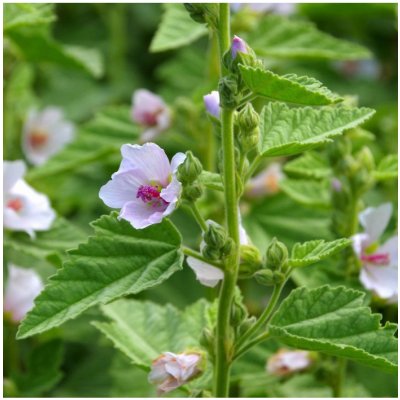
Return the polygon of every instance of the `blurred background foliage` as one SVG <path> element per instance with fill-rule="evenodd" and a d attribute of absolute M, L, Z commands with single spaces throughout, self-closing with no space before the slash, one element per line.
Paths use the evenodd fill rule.
<path fill-rule="evenodd" d="M 171 157 L 175 152 L 192 149 L 209 169 L 216 170 L 215 161 L 207 156 L 208 137 L 214 129 L 205 114 L 202 96 L 215 88 L 219 77 L 214 43 L 209 41 L 206 30 L 194 34 L 192 43 L 165 51 L 149 52 L 152 41 L 166 6 L 158 4 L 64 4 L 32 5 L 6 4 L 4 13 L 4 160 L 22 159 L 21 131 L 29 109 L 55 105 L 61 107 L 69 118 L 79 126 L 78 136 L 73 143 L 43 166 L 30 169 L 27 179 L 35 188 L 47 194 L 61 218 L 55 232 L 39 234 L 35 246 L 30 247 L 25 235 L 13 235 L 13 243 L 5 253 L 6 259 L 23 266 L 36 268 L 45 278 L 61 265 L 64 250 L 75 246 L 91 232 L 88 223 L 109 211 L 98 198 L 98 192 L 119 163 L 120 144 L 139 140 L 140 128 L 129 118 L 132 93 L 139 88 L 146 88 L 163 96 L 174 111 L 174 124 L 157 141 Z M 362 143 L 367 143 L 378 162 L 397 148 L 397 10 L 394 4 L 325 4 L 299 4 L 290 19 L 294 21 L 311 21 L 321 31 L 363 46 L 371 52 L 372 58 L 360 56 L 349 59 L 321 54 L 293 56 L 292 52 L 278 56 L 269 49 L 264 56 L 266 65 L 276 73 L 295 73 L 315 77 L 332 90 L 351 97 L 352 104 L 374 108 L 378 112 L 363 127 Z M 155 396 L 147 382 L 145 373 L 130 364 L 123 354 L 118 354 L 89 322 L 104 318 L 96 308 L 88 313 L 51 332 L 16 344 L 13 338 L 15 327 L 7 324 L 5 328 L 6 360 L 17 360 L 17 364 L 5 369 L 7 379 L 5 383 L 9 395 L 66 397 L 103 396 Z M 254 243 L 264 250 L 274 235 L 289 246 L 298 241 L 330 237 L 330 208 L 302 205 L 283 192 L 255 201 L 244 201 L 242 210 L 245 226 Z M 277 347 L 273 344 L 256 354 L 252 352 L 238 363 L 235 370 L 246 374 L 234 379 L 238 396 L 309 396 L 330 397 L 330 390 L 319 374 L 304 374 L 287 381 L 275 391 L 264 371 L 265 358 Z M 185 268 L 155 290 L 149 290 L 139 297 L 163 303 L 170 302 L 181 308 L 204 295 L 211 300 L 216 294 L 196 283 L 192 272 Z M 392 377 L 355 364 L 349 364 L 348 396 L 396 396 L 396 380 Z M 247 39 L 250 47 L 262 42 L 262 32 L 270 16 L 243 8 L 232 16 L 232 31 Z M 364 198 L 366 205 L 377 205 L 384 201 L 397 202 L 397 185 L 392 180 L 379 182 Z M 241 285 L 250 311 L 258 314 L 270 294 L 262 287 L 246 281 Z M 199 243 L 199 229 L 184 211 L 179 211 L 172 216 L 187 244 L 195 246 Z M 320 269 L 316 266 L 296 278 L 291 287 L 304 283 L 314 287 L 326 281 L 326 269 L 331 280 L 332 266 L 322 265 Z M 222 210 L 218 195 L 209 193 L 203 200 L 202 207 L 211 219 L 221 220 Z M 51 249 L 52 236 L 61 240 L 63 248 Z M 395 320 L 395 310 L 385 310 L 385 319 Z M 396 212 L 390 228 L 395 229 Z"/>

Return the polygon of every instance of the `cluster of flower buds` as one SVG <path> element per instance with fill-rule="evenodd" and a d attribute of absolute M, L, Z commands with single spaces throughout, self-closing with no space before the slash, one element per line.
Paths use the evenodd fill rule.
<path fill-rule="evenodd" d="M 218 4 L 208 3 L 184 3 L 184 6 L 189 13 L 190 16 L 195 22 L 208 24 L 211 27 L 216 27 L 218 20 Z"/>
<path fill-rule="evenodd" d="M 286 246 L 275 238 L 274 237 L 267 249 L 265 267 L 257 271 L 254 276 L 258 283 L 266 286 L 270 286 L 280 284 L 285 281 L 286 277 L 285 273 L 287 269 L 288 251 Z"/>
<path fill-rule="evenodd" d="M 213 221 L 208 221 L 208 230 L 204 233 L 203 238 L 205 245 L 202 249 L 202 253 L 204 257 L 213 260 L 219 260 L 224 258 L 230 254 L 233 246 L 233 241 L 228 236 L 225 229 L 220 225 Z"/>
<path fill-rule="evenodd" d="M 178 180 L 182 183 L 183 187 L 182 195 L 182 199 L 187 200 L 191 202 L 195 201 L 203 194 L 203 189 L 201 184 L 198 179 L 203 169 L 202 165 L 199 159 L 193 155 L 192 151 L 187 151 L 185 160 L 179 167 L 177 173 Z"/>
<path fill-rule="evenodd" d="M 239 128 L 239 132 L 238 141 L 243 152 L 246 153 L 256 147 L 259 141 L 260 133 L 259 129 L 259 125 L 260 119 L 258 113 L 254 109 L 251 103 L 247 103 L 239 112 L 237 118 L 237 123 Z"/>

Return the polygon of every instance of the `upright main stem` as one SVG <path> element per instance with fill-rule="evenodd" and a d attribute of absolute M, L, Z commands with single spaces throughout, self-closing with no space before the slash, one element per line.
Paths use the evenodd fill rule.
<path fill-rule="evenodd" d="M 231 332 L 230 319 L 232 303 L 237 279 L 239 263 L 239 233 L 238 200 L 236 190 L 233 121 L 233 116 L 234 110 L 222 108 L 221 122 L 223 157 L 223 170 L 225 194 L 225 204 L 228 233 L 235 243 L 231 254 L 226 261 L 224 278 L 219 296 L 218 317 L 217 317 L 214 380 L 214 397 L 229 397 L 229 385 L 230 369 L 232 361 L 234 339 Z M 229 4 L 220 4 L 218 35 L 220 51 L 221 65 L 221 74 L 224 75 L 225 71 L 222 62 L 222 55 L 230 48 L 230 13 Z"/>

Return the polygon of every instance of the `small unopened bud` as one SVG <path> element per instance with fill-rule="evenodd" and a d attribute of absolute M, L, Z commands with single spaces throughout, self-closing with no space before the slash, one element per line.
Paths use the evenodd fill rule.
<path fill-rule="evenodd" d="M 203 189 L 201 184 L 197 183 L 193 183 L 185 186 L 182 191 L 182 198 L 191 202 L 195 201 L 200 197 L 201 197 L 203 193 Z"/>
<path fill-rule="evenodd" d="M 280 242 L 274 237 L 272 241 L 268 247 L 266 254 L 266 267 L 272 270 L 276 270 L 280 268 L 287 260 L 288 256 L 288 251 L 286 246 L 281 242 Z"/>
<path fill-rule="evenodd" d="M 247 311 L 242 302 L 240 298 L 235 298 L 232 306 L 231 313 L 231 322 L 232 326 L 236 327 L 240 325 L 247 316 L 248 315 Z"/>
<path fill-rule="evenodd" d="M 274 284 L 279 284 L 285 281 L 286 277 L 285 274 L 279 271 L 274 271 L 273 274 L 273 280 Z"/>
<path fill-rule="evenodd" d="M 214 351 L 214 336 L 211 330 L 207 328 L 204 328 L 200 337 L 199 344 L 207 350 L 210 355 L 213 355 Z"/>
<path fill-rule="evenodd" d="M 204 257 L 210 260 L 219 260 L 220 258 L 220 249 L 215 249 L 214 247 L 207 245 L 205 245 L 202 250 L 202 253 Z"/>
<path fill-rule="evenodd" d="M 225 229 L 220 225 L 212 221 L 208 221 L 208 229 L 204 234 L 204 238 L 203 236 L 204 241 L 207 245 L 211 246 L 217 249 L 221 249 L 225 244 L 227 239 L 227 235 Z"/>
<path fill-rule="evenodd" d="M 184 6 L 189 13 L 191 18 L 196 22 L 201 23 L 206 23 L 206 21 L 204 11 L 202 6 L 195 3 L 184 3 Z"/>
<path fill-rule="evenodd" d="M 232 77 L 227 76 L 220 79 L 218 86 L 220 97 L 220 105 L 224 108 L 232 109 L 236 107 L 237 103 L 238 86 L 236 80 Z"/>
<path fill-rule="evenodd" d="M 235 59 L 237 56 L 238 52 L 246 54 L 248 53 L 248 47 L 245 41 L 239 37 L 235 35 L 232 41 L 231 49 L 231 53 L 232 59 Z"/>
<path fill-rule="evenodd" d="M 203 168 L 201 163 L 199 159 L 193 155 L 192 151 L 186 151 L 186 157 L 183 163 L 178 167 L 178 171 L 177 178 L 183 185 L 193 183 L 198 177 L 201 173 Z"/>
<path fill-rule="evenodd" d="M 221 255 L 224 257 L 226 257 L 230 255 L 234 247 L 234 243 L 232 239 L 228 237 L 224 245 L 221 250 Z"/>
<path fill-rule="evenodd" d="M 266 286 L 271 286 L 275 285 L 274 276 L 274 274 L 272 270 L 268 269 L 261 269 L 254 274 L 254 277 L 259 284 Z"/>
<path fill-rule="evenodd" d="M 255 246 L 249 245 L 240 245 L 240 257 L 239 274 L 239 278 L 244 279 L 249 278 L 257 271 L 262 268 L 262 258 L 259 250 Z"/>
<path fill-rule="evenodd" d="M 251 103 L 247 103 L 238 114 L 238 123 L 239 127 L 242 132 L 246 132 L 251 131 L 259 126 L 260 119 L 258 114 L 254 109 Z"/>
<path fill-rule="evenodd" d="M 357 158 L 364 167 L 370 172 L 374 170 L 375 168 L 375 162 L 374 157 L 368 147 L 363 147 L 357 154 Z"/>

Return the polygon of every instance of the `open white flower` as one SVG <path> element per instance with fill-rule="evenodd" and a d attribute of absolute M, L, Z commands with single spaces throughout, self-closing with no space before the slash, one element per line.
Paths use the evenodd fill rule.
<path fill-rule="evenodd" d="M 141 136 L 141 141 L 142 143 L 154 140 L 158 135 L 169 127 L 171 119 L 170 110 L 161 97 L 145 89 L 137 89 L 132 96 L 132 116 L 133 120 L 142 126 L 144 130 Z"/>
<path fill-rule="evenodd" d="M 281 163 L 272 163 L 262 171 L 256 176 L 250 179 L 246 187 L 246 195 L 251 198 L 258 198 L 263 196 L 277 193 L 279 190 L 279 183 L 285 176 L 282 171 Z"/>
<path fill-rule="evenodd" d="M 309 351 L 293 350 L 281 349 L 268 359 L 266 367 L 267 372 L 278 377 L 290 375 L 296 372 L 301 371 L 307 368 L 312 364 L 313 360 Z"/>
<path fill-rule="evenodd" d="M 396 303 L 398 296 L 398 237 L 394 236 L 388 239 L 383 245 L 379 245 L 379 239 L 385 230 L 392 214 L 392 205 L 389 203 L 385 203 L 376 208 L 372 207 L 368 208 L 359 214 L 359 220 L 365 231 L 352 237 L 354 251 L 358 257 L 362 265 L 360 273 L 360 280 L 364 287 L 375 293 L 379 298 L 384 299 L 389 303 Z"/>
<path fill-rule="evenodd" d="M 35 110 L 31 110 L 23 129 L 23 136 L 22 147 L 25 155 L 29 162 L 35 165 L 39 165 L 43 164 L 52 156 L 60 151 L 68 143 L 73 140 L 75 129 L 74 125 L 70 122 L 64 119 L 64 115 L 62 110 L 56 107 L 46 107 L 43 111 L 39 112 Z"/>
<path fill-rule="evenodd" d="M 24 231 L 34 238 L 34 232 L 48 230 L 55 218 L 55 214 L 46 195 L 37 192 L 22 179 L 25 173 L 26 169 L 24 162 L 20 160 L 16 161 L 3 161 L 3 224 L 5 228 L 17 231 Z"/>
<path fill-rule="evenodd" d="M 203 357 L 198 353 L 185 353 L 175 354 L 171 352 L 165 352 L 154 361 L 153 361 L 151 370 L 148 379 L 150 383 L 157 385 L 158 395 L 167 393 L 183 385 L 195 377 L 201 372 L 200 365 Z"/>
<path fill-rule="evenodd" d="M 5 290 L 4 301 L 4 312 L 9 313 L 13 322 L 20 322 L 26 314 L 34 305 L 34 300 L 43 288 L 43 283 L 39 275 L 34 270 L 25 268 L 18 267 L 14 265 L 9 265 L 9 275 Z"/>

